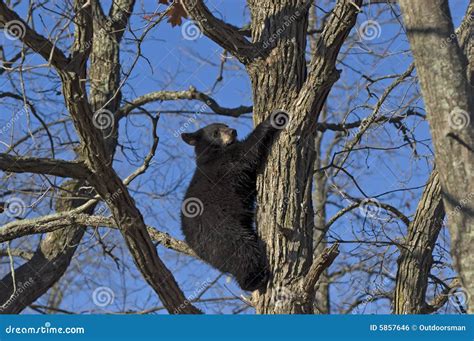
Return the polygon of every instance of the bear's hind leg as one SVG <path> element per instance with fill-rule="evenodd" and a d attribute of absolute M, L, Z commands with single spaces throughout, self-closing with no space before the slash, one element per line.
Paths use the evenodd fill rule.
<path fill-rule="evenodd" d="M 268 282 L 268 269 L 265 252 L 263 247 L 258 241 L 256 236 L 252 235 L 251 238 L 245 238 L 240 245 L 238 252 L 238 259 L 241 261 L 236 264 L 236 271 L 231 272 L 235 277 L 238 283 L 243 290 L 249 291 L 253 291 L 263 287 Z"/>

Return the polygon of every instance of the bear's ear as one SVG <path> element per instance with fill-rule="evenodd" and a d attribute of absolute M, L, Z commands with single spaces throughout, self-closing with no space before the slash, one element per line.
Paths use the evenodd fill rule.
<path fill-rule="evenodd" d="M 196 133 L 182 133 L 181 136 L 184 142 L 185 142 L 190 145 L 195 146 L 197 143 L 198 138 L 197 137 Z"/>

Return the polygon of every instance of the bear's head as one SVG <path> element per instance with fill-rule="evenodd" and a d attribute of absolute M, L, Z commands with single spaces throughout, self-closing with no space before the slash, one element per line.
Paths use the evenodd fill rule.
<path fill-rule="evenodd" d="M 180 134 L 184 142 L 195 147 L 197 151 L 203 151 L 207 149 L 221 149 L 233 144 L 237 141 L 237 130 L 230 128 L 224 124 L 211 124 L 192 133 L 186 133 Z"/>

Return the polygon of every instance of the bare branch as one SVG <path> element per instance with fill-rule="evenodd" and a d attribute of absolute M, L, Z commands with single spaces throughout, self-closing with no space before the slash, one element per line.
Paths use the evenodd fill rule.
<path fill-rule="evenodd" d="M 119 119 L 127 115 L 136 108 L 151 102 L 157 101 L 188 100 L 197 100 L 203 102 L 211 108 L 215 112 L 224 116 L 239 117 L 240 115 L 252 112 L 252 106 L 242 106 L 234 108 L 228 108 L 222 107 L 211 97 L 197 90 L 193 87 L 191 87 L 186 91 L 159 91 L 146 94 L 137 98 L 121 107 L 116 114 L 118 119 Z"/>
<path fill-rule="evenodd" d="M 68 161 L 56 159 L 40 158 L 30 157 L 32 158 L 21 157 L 17 157 L 6 154 L 0 153 L 0 169 L 5 172 L 26 173 L 45 174 L 67 178 L 84 179 L 88 178 L 91 174 L 90 172 L 82 161 Z"/>
<path fill-rule="evenodd" d="M 103 226 L 117 229 L 117 224 L 112 217 L 96 216 L 80 213 L 72 213 L 70 211 L 60 213 L 38 218 L 21 220 L 14 221 L 5 225 L 0 228 L 0 243 L 10 241 L 22 237 L 35 234 L 39 234 L 56 231 L 62 229 L 67 228 L 73 225 L 81 225 L 95 227 Z M 196 254 L 189 247 L 184 241 L 177 240 L 166 233 L 162 232 L 151 226 L 146 227 L 153 241 L 170 249 L 193 257 L 198 258 Z"/>
<path fill-rule="evenodd" d="M 19 22 L 24 28 L 24 35 L 22 35 L 21 40 L 30 48 L 41 55 L 50 64 L 59 69 L 65 69 L 70 62 L 63 52 L 59 49 L 50 41 L 32 29 L 13 11 L 9 9 L 3 0 L 0 0 L 0 25 L 4 27 L 10 22 L 15 21 Z"/>
<path fill-rule="evenodd" d="M 324 270 L 328 268 L 339 254 L 339 243 L 335 243 L 330 247 L 325 249 L 313 262 L 305 278 L 303 285 L 303 290 L 309 297 L 313 296 L 314 288 L 318 281 L 320 276 Z"/>
<path fill-rule="evenodd" d="M 33 253 L 29 251 L 24 250 L 14 248 L 16 249 L 10 249 L 9 251 L 1 250 L 0 251 L 0 258 L 3 257 L 9 257 L 10 255 L 14 257 L 19 257 L 25 260 L 31 260 L 32 256 L 33 258 Z"/>
<path fill-rule="evenodd" d="M 243 34 L 235 27 L 226 23 L 212 15 L 212 14 L 202 0 L 181 0 L 181 3 L 189 15 L 200 27 L 205 35 L 207 36 L 223 48 L 228 51 L 244 64 L 249 64 L 254 58 L 257 50 L 253 44 L 247 40 Z"/>
<path fill-rule="evenodd" d="M 437 172 L 433 171 L 418 205 L 415 217 L 408 227 L 408 234 L 405 242 L 401 246 L 394 298 L 394 313 L 399 314 L 419 314 L 425 305 L 425 298 L 428 282 L 428 276 L 431 270 L 433 249 L 442 225 L 445 212 L 442 200 L 441 189 Z"/>
<path fill-rule="evenodd" d="M 330 89 L 339 77 L 339 72 L 335 67 L 336 59 L 342 45 L 355 23 L 358 12 L 363 0 L 340 0 L 336 4 L 324 27 L 323 31 L 317 43 L 317 48 L 311 61 L 308 70 L 308 76 L 298 98 L 298 102 L 303 110 L 310 113 L 319 113 Z"/>

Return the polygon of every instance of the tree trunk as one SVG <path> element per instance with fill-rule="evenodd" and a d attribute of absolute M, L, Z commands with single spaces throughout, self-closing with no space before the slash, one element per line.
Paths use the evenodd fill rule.
<path fill-rule="evenodd" d="M 300 144 L 296 135 L 290 134 L 288 129 L 281 133 L 268 157 L 265 169 L 258 181 L 258 209 L 257 214 L 258 230 L 266 245 L 272 276 L 267 293 L 260 296 L 256 307 L 257 313 L 302 313 L 294 293 L 298 292 L 299 278 L 308 271 L 313 255 L 312 241 L 313 221 L 313 211 L 311 199 L 312 185 L 312 172 L 314 161 L 313 133 L 306 128 L 306 138 Z M 270 48 L 271 53 L 266 54 L 247 67 L 252 82 L 254 110 L 254 118 L 256 125 L 275 110 L 282 109 L 289 112 L 291 119 L 304 113 L 294 113 L 292 103 L 297 97 L 305 80 L 306 66 L 305 54 L 306 42 L 307 18 L 306 13 L 288 25 Z M 252 20 L 252 41 L 266 41 L 271 44 L 270 39 L 286 20 L 304 7 L 305 1 L 284 1 L 276 2 L 268 1 L 249 1 Z M 311 118 L 315 120 L 316 114 Z"/>
<path fill-rule="evenodd" d="M 314 177 L 314 186 L 313 201 L 315 208 L 314 230 L 313 234 L 314 250 L 315 254 L 321 254 L 327 246 L 325 233 L 326 217 L 326 201 L 327 203 L 326 178 L 325 173 L 321 172 L 317 172 Z M 325 270 L 318 282 L 316 289 L 316 295 L 313 306 L 314 308 L 314 313 L 325 314 L 330 314 L 329 297 L 329 281 L 328 270 Z M 316 162 L 315 169 L 320 169 L 320 163 Z M 317 137 L 318 142 L 322 140 Z M 320 160 L 319 156 L 316 160 Z"/>
<path fill-rule="evenodd" d="M 120 64 L 119 51 L 121 39 L 134 5 L 135 0 L 122 0 L 115 2 L 111 9 L 111 16 L 107 17 L 103 14 L 99 4 L 93 1 L 94 26 L 93 47 L 91 53 L 91 64 L 89 75 L 91 80 L 90 101 L 94 112 L 104 107 L 112 113 L 116 112 L 120 105 Z M 85 230 L 85 226 L 71 226 L 70 228 L 48 233 L 40 243 L 33 258 L 22 266 L 15 270 L 15 276 L 18 283 L 17 287 L 31 277 L 33 281 L 32 285 L 24 286 L 21 298 L 9 303 L 7 307 L 0 312 L 5 313 L 18 313 L 34 302 L 58 281 L 66 271 L 78 245 L 79 245 Z M 10 297 L 14 297 L 14 287 L 12 282 L 11 273 L 3 278 L 1 282 L 5 288 L 0 291 L 0 303 L 4 304 Z M 117 121 L 116 125 L 104 130 L 109 158 L 113 158 L 116 145 L 116 133 Z M 84 200 L 66 200 L 58 206 L 63 211 L 70 210 L 84 204 Z M 75 181 L 69 181 L 65 185 L 69 192 L 64 192 L 64 196 L 73 196 L 84 183 Z M 84 213 L 90 213 L 94 212 L 94 205 Z M 31 276 L 31 269 L 36 269 L 35 276 Z"/>
<path fill-rule="evenodd" d="M 440 176 L 444 204 L 448 217 L 448 223 L 451 236 L 451 251 L 457 271 L 466 290 L 470 293 L 469 312 L 474 313 L 474 252 L 472 248 L 474 242 L 474 93 L 466 77 L 468 63 L 458 44 L 454 30 L 449 8 L 447 1 L 401 0 L 400 2 L 410 44 L 415 58 L 415 62 L 428 115 L 435 152 L 436 166 Z"/>
<path fill-rule="evenodd" d="M 246 67 L 252 82 L 255 124 L 259 123 L 272 112 L 279 109 L 289 112 L 290 120 L 288 126 L 278 137 L 267 159 L 266 167 L 258 179 L 258 196 L 257 225 L 259 234 L 265 243 L 272 276 L 266 291 L 254 294 L 257 313 L 313 313 L 313 298 L 309 301 L 301 295 L 302 282 L 312 264 L 313 254 L 314 213 L 312 201 L 314 160 L 316 155 L 314 146 L 316 134 L 315 124 L 330 88 L 339 75 L 334 69 L 335 58 L 341 45 L 355 21 L 355 10 L 350 2 L 339 1 L 326 25 L 336 32 L 323 34 L 316 53 L 321 59 L 315 58 L 310 65 L 312 77 L 308 79 L 305 59 L 308 1 L 275 1 L 248 1 L 252 19 L 252 39 L 254 43 L 259 42 L 263 48 L 257 58 Z M 334 23 L 336 17 L 347 19 Z"/>
<path fill-rule="evenodd" d="M 420 314 L 426 311 L 426 292 L 428 284 L 428 279 L 433 261 L 432 254 L 438 235 L 443 224 L 444 214 L 445 214 L 441 194 L 441 188 L 437 172 L 433 171 L 428 182 L 418 205 L 414 219 L 409 225 L 406 239 L 403 244 L 398 261 L 398 270 L 396 280 L 396 286 L 393 300 L 394 304 L 393 312 L 396 314 Z"/>

